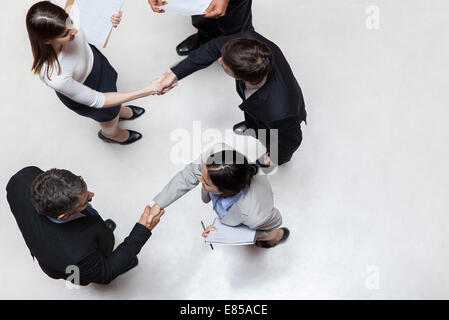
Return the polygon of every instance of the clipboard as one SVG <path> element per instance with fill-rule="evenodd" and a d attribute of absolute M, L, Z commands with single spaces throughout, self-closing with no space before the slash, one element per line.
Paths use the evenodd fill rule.
<path fill-rule="evenodd" d="M 233 245 L 251 245 L 255 243 L 256 239 L 256 230 L 251 229 L 244 225 L 235 226 L 233 227 L 222 224 L 216 217 L 212 225 L 216 227 L 217 231 L 211 232 L 204 241 L 207 244 Z"/>
<path fill-rule="evenodd" d="M 73 6 L 75 0 L 66 0 L 66 3 L 65 8 L 64 8 L 67 13 L 69 13 Z M 104 48 L 106 48 L 108 44 L 112 31 L 112 28 L 111 31 L 109 33 L 105 43 L 103 47 Z"/>

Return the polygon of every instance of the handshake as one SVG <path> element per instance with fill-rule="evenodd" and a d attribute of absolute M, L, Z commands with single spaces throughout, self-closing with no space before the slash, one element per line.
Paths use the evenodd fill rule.
<path fill-rule="evenodd" d="M 148 206 L 146 206 L 143 212 L 139 221 L 139 223 L 147 228 L 151 231 L 155 227 L 156 227 L 159 222 L 161 217 L 165 214 L 165 210 L 159 207 L 160 206 L 156 204 L 152 206 L 154 207 Z"/>
<path fill-rule="evenodd" d="M 154 80 L 144 89 L 148 95 L 162 95 L 166 93 L 178 85 L 178 79 L 176 75 L 172 72 L 166 72 L 160 77 Z"/>

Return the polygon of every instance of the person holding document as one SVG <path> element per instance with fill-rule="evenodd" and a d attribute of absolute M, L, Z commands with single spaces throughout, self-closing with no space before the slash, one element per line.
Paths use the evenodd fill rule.
<path fill-rule="evenodd" d="M 174 176 L 171 180 L 153 200 L 154 204 L 151 210 L 151 214 L 156 214 L 165 208 L 201 183 L 202 185 L 201 194 L 203 202 L 207 203 L 212 202 L 215 211 L 221 223 L 230 226 L 244 225 L 256 231 L 256 245 L 266 248 L 270 248 L 287 239 L 290 233 L 287 228 L 279 228 L 283 220 L 278 209 L 274 207 L 272 189 L 267 176 L 258 175 L 258 166 L 249 163 L 245 156 L 234 150 L 225 144 L 217 144 L 204 153 L 195 161 L 187 165 L 184 169 Z M 213 231 L 214 227 L 210 225 L 202 235 L 207 236 L 209 232 Z"/>
<path fill-rule="evenodd" d="M 252 0 L 212 0 L 203 15 L 196 15 L 192 16 L 192 25 L 198 30 L 197 33 L 190 36 L 180 43 L 176 48 L 178 55 L 183 56 L 187 55 L 194 50 L 203 44 L 213 39 L 218 36 L 228 35 L 249 30 L 253 30 L 252 19 Z M 153 12 L 164 13 L 163 6 L 168 1 L 160 0 L 148 0 Z M 180 0 L 187 2 L 192 0 Z"/>
<path fill-rule="evenodd" d="M 75 16 L 71 17 L 60 7 L 48 1 L 42 1 L 35 4 L 30 8 L 26 17 L 26 24 L 34 58 L 32 71 L 40 76 L 41 80 L 48 86 L 56 91 L 58 98 L 70 109 L 82 116 L 87 117 L 99 122 L 101 129 L 98 133 L 99 138 L 109 143 L 130 144 L 141 139 L 142 135 L 135 131 L 122 129 L 118 127 L 119 120 L 134 120 L 143 114 L 145 109 L 133 106 L 122 106 L 122 104 L 135 99 L 161 93 L 160 79 L 156 79 L 142 89 L 128 92 L 117 92 L 116 82 L 119 75 L 105 57 L 95 46 L 89 44 Z M 111 16 L 112 24 L 116 26 L 120 23 L 121 13 Z"/>

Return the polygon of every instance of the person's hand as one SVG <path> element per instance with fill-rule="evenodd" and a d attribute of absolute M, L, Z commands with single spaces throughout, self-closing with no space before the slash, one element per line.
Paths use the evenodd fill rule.
<path fill-rule="evenodd" d="M 162 90 L 161 94 L 165 94 L 166 93 L 178 85 L 178 79 L 176 75 L 172 72 L 167 72 L 169 73 L 164 73 L 163 78 L 161 84 Z"/>
<path fill-rule="evenodd" d="M 208 18 L 218 18 L 224 16 L 226 13 L 227 8 L 229 1 L 230 0 L 212 0 L 209 6 L 206 10 L 203 15 L 203 17 Z"/>
<path fill-rule="evenodd" d="M 148 2 L 150 5 L 153 11 L 158 13 L 162 13 L 166 12 L 162 9 L 156 8 L 167 4 L 167 1 L 159 0 L 148 0 Z"/>
<path fill-rule="evenodd" d="M 146 227 L 151 231 L 152 230 L 156 227 L 160 220 L 160 219 L 165 212 L 166 211 L 158 207 L 158 210 L 153 210 L 154 207 L 146 206 L 143 212 L 139 221 L 140 224 Z"/>
<path fill-rule="evenodd" d="M 271 159 L 269 156 L 270 155 L 268 151 L 264 156 L 264 164 L 268 166 L 276 166 L 276 165 Z"/>
<path fill-rule="evenodd" d="M 155 79 L 146 86 L 143 90 L 144 90 L 146 95 L 148 95 L 161 94 L 163 89 L 162 84 L 162 82 L 166 74 L 165 74 L 160 77 L 156 79 Z"/>
<path fill-rule="evenodd" d="M 212 224 L 211 226 L 207 227 L 202 234 L 202 235 L 205 239 L 209 234 L 212 230 L 213 232 L 217 231 L 216 226 L 215 228 Z"/>
<path fill-rule="evenodd" d="M 150 215 L 154 215 L 154 216 L 159 214 L 161 210 L 163 210 L 156 202 L 153 206 L 152 208 L 151 206 Z"/>
<path fill-rule="evenodd" d="M 111 21 L 114 28 L 115 28 L 120 24 L 123 13 L 121 10 L 118 14 L 113 14 L 111 17 Z"/>

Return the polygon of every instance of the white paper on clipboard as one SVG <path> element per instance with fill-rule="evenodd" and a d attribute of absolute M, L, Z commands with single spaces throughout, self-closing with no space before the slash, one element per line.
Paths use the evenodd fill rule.
<path fill-rule="evenodd" d="M 119 13 L 123 4 L 123 0 L 75 0 L 74 4 L 71 10 L 71 14 L 78 15 L 80 24 L 86 36 L 88 42 L 100 48 L 104 47 L 107 41 L 113 26 L 110 19 L 113 14 Z"/>
<path fill-rule="evenodd" d="M 211 0 L 167 0 L 168 3 L 166 5 L 158 7 L 158 8 L 162 9 L 168 13 L 173 13 L 190 16 L 195 15 L 202 15 L 211 3 Z"/>
<path fill-rule="evenodd" d="M 255 239 L 256 231 L 249 228 L 247 226 L 241 225 L 234 227 L 228 226 L 221 223 L 219 219 L 215 219 L 213 225 L 216 227 L 217 231 L 211 231 L 205 240 L 205 243 L 210 244 L 236 245 L 250 245 L 255 243 Z"/>

